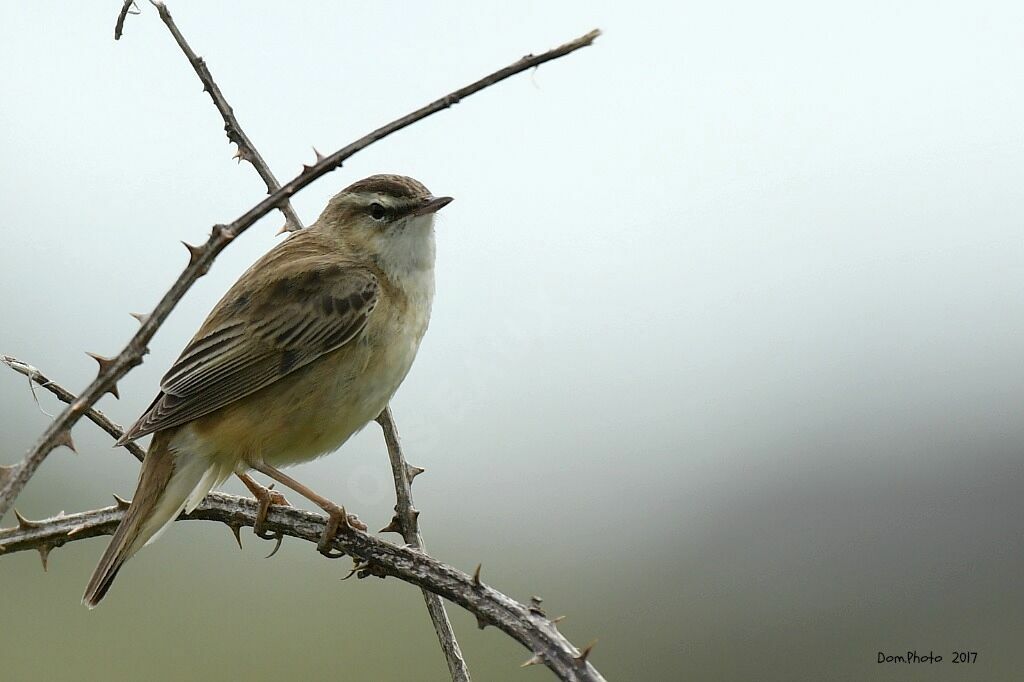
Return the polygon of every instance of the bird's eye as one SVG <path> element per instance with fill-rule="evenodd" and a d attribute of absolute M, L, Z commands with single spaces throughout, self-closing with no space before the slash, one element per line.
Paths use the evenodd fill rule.
<path fill-rule="evenodd" d="M 386 216 L 386 212 L 384 208 L 380 203 L 374 203 L 369 206 L 369 211 L 370 215 L 374 220 L 379 221 L 383 221 Z"/>

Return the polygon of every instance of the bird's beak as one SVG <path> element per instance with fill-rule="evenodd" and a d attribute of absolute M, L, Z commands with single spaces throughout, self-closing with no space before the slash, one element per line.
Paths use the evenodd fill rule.
<path fill-rule="evenodd" d="M 412 216 L 421 216 L 434 213 L 453 201 L 453 197 L 428 197 L 423 204 L 411 213 Z"/>

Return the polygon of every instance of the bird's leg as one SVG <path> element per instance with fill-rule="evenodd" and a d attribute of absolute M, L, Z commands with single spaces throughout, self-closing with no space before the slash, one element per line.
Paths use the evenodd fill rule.
<path fill-rule="evenodd" d="M 261 485 L 249 475 L 244 473 L 236 473 L 237 476 L 248 489 L 253 496 L 259 503 L 259 507 L 253 527 L 254 534 L 263 539 L 273 539 L 278 541 L 278 547 L 283 536 L 280 532 L 270 533 L 266 532 L 264 525 L 270 505 L 277 505 L 290 506 L 289 502 L 281 493 Z"/>
<path fill-rule="evenodd" d="M 337 558 L 345 554 L 334 552 L 331 548 L 332 542 L 340 527 L 346 527 L 366 532 L 367 526 L 354 515 L 348 514 L 343 506 L 338 505 L 323 497 L 281 471 L 264 463 L 260 463 L 252 467 L 301 495 L 323 509 L 328 515 L 328 522 L 317 546 L 319 552 L 330 558 Z"/>

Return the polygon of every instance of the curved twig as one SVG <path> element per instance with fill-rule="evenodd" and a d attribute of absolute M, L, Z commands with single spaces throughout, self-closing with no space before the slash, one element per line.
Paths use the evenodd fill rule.
<path fill-rule="evenodd" d="M 448 108 L 465 98 L 514 75 L 592 44 L 601 33 L 597 29 L 540 55 L 527 55 L 514 63 L 383 126 L 325 157 L 319 157 L 313 165 L 304 167 L 301 173 L 228 225 L 215 225 L 208 240 L 201 246 L 189 246 L 190 262 L 150 314 L 143 317 L 141 327 L 117 356 L 110 358 L 95 356 L 100 365 L 99 373 L 79 397 L 57 416 L 38 439 L 20 463 L 0 471 L 0 518 L 10 509 L 14 500 L 50 452 L 60 445 L 70 441 L 70 430 L 90 407 L 108 392 L 116 393 L 116 382 L 131 369 L 141 363 L 150 340 L 194 282 L 206 272 L 216 257 L 232 240 L 286 200 L 325 174 L 341 166 L 345 160 L 374 143 L 433 114 Z"/>

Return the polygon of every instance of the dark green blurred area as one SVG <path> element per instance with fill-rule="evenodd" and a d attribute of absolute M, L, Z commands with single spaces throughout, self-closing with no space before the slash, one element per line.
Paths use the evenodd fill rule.
<path fill-rule="evenodd" d="M 1017 3 L 394 3 L 214 4 L 177 0 L 170 7 L 281 181 L 312 159 L 311 143 L 325 153 L 486 72 L 600 26 L 606 33 L 595 46 L 481 94 L 358 155 L 294 199 L 296 211 L 310 223 L 334 191 L 371 172 L 405 172 L 455 200 L 438 221 L 437 303 L 419 358 L 393 404 L 409 460 L 427 469 L 414 488 L 430 553 L 468 572 L 482 561 L 484 581 L 522 601 L 536 594 L 575 644 L 599 639 L 591 659 L 609 680 L 1020 680 L 1024 593 L 1024 362 L 1024 244 L 1021 235 L 1024 8 Z M 117 6 L 8 3 L 0 15 L 0 192 L 5 204 L 0 263 L 0 347 L 79 391 L 96 371 L 85 350 L 112 356 L 137 328 L 127 312 L 150 310 L 186 261 L 178 239 L 196 243 L 265 193 L 252 168 L 235 166 L 216 114 L 161 23 L 145 2 L 117 44 L 110 38 Z M 324 560 L 310 546 L 287 540 L 277 556 L 246 532 L 241 552 L 224 526 L 179 523 L 127 565 L 101 608 L 89 613 L 78 602 L 105 541 L 79 541 L 53 552 L 45 575 L 35 553 L 0 557 L 0 680 L 445 680 L 448 676 L 418 590 L 393 580 L 340 581 L 350 563 Z M 160 377 L 216 300 L 274 240 L 278 215 L 236 239 L 175 310 L 140 366 L 99 406 L 122 424 L 134 420 L 153 396 Z M 30 519 L 107 505 L 113 492 L 130 497 L 138 465 L 88 423 L 73 431 L 80 455 L 54 451 L 16 504 Z M 383 440 L 372 426 L 331 456 L 290 471 L 376 528 L 386 525 L 394 500 Z M 454 607 L 450 612 L 475 680 L 551 680 L 544 667 L 518 668 L 531 653 Z M 42 391 L 36 406 L 24 377 L 0 370 L 0 464 L 17 461 L 60 406 Z M 876 656 L 913 650 L 944 656 L 939 664 L 879 665 Z M 976 663 L 952 664 L 953 651 L 977 651 Z"/>

